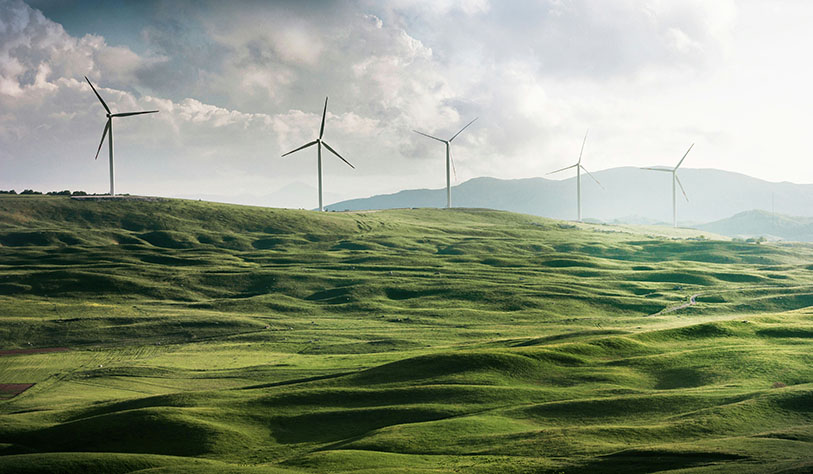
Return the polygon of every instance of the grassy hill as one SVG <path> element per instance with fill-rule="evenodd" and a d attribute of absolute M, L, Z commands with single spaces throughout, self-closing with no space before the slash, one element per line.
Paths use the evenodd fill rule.
<path fill-rule="evenodd" d="M 524 215 L 477 209 L 426 209 L 324 214 L 176 200 L 73 200 L 61 197 L 11 196 L 0 201 L 0 472 L 455 472 L 649 472 L 681 469 L 685 472 L 806 472 L 813 468 L 813 275 L 813 246 L 711 241 L 707 232 L 667 228 L 573 224 Z M 15 397 L 13 384 L 35 384 Z"/>

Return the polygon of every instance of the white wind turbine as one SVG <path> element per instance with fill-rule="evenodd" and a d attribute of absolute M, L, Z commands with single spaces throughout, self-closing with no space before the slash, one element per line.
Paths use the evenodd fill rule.
<path fill-rule="evenodd" d="M 281 155 L 283 157 L 316 144 L 318 151 L 318 189 L 319 211 L 324 211 L 322 193 L 322 146 L 324 146 L 335 155 L 352 168 L 355 169 L 355 167 L 340 155 L 332 148 L 328 144 L 322 140 L 325 124 L 326 113 L 328 98 L 326 97 L 321 124 L 319 136 L 317 139 L 291 151 Z"/>
<path fill-rule="evenodd" d="M 687 202 L 688 202 L 688 198 L 684 189 L 676 173 L 679 167 L 685 159 L 688 154 L 691 150 L 694 144 L 692 144 L 675 167 L 671 169 L 669 168 L 655 168 L 649 167 L 641 169 L 668 172 L 672 172 L 672 181 L 673 227 L 677 227 L 676 220 L 676 195 L 675 182 L 679 186 Z"/>
<path fill-rule="evenodd" d="M 114 190 L 114 173 L 113 150 L 113 140 L 112 119 L 115 117 L 121 117 L 160 112 L 157 110 L 119 113 L 113 114 L 107 105 L 87 77 L 85 75 L 85 78 L 106 111 L 107 120 L 95 158 L 97 159 L 106 136 L 108 136 L 109 152 L 110 193 L 111 197 L 115 195 Z"/>
<path fill-rule="evenodd" d="M 581 187 L 580 178 L 581 174 L 581 170 L 584 170 L 598 185 L 604 189 L 603 185 L 581 164 L 582 156 L 587 137 L 589 130 L 588 130 L 585 135 L 578 160 L 576 164 L 548 173 L 546 174 L 549 175 L 573 168 L 576 168 L 577 172 L 577 218 L 580 223 L 582 219 L 581 214 L 581 194 L 580 196 Z"/>
<path fill-rule="evenodd" d="M 445 143 L 446 147 L 446 180 L 447 208 L 451 208 L 450 170 L 450 166 L 454 167 L 453 161 L 451 157 L 451 142 L 462 132 L 479 118 L 479 117 L 473 120 L 466 125 L 464 127 L 448 140 L 444 140 L 413 129 L 414 132 L 429 138 Z"/>

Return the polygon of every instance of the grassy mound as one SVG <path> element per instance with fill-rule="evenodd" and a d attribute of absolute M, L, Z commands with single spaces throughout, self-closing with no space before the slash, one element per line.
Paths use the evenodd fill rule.
<path fill-rule="evenodd" d="M 0 400 L 0 472 L 648 472 L 678 470 L 689 472 L 805 472 L 813 463 L 813 310 L 813 246 L 699 240 L 692 232 L 574 224 L 509 213 L 474 209 L 385 211 L 372 213 L 316 213 L 175 200 L 77 200 L 47 196 L 0 196 L 0 384 L 30 387 Z"/>

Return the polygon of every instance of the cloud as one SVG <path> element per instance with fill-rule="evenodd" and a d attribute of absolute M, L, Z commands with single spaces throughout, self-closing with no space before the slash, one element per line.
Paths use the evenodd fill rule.
<path fill-rule="evenodd" d="M 474 15 L 455 14 L 437 15 L 430 9 L 421 9 L 416 5 L 393 7 L 383 14 L 385 20 L 407 16 L 420 25 L 421 39 L 435 50 L 444 52 L 442 59 L 453 64 L 470 54 L 499 61 L 533 61 L 538 67 L 537 73 L 549 77 L 573 77 L 600 80 L 622 76 L 628 77 L 656 65 L 666 72 L 674 68 L 701 67 L 711 64 L 723 54 L 730 37 L 736 10 L 732 1 L 707 2 L 696 0 L 677 2 L 658 0 L 622 0 L 610 2 L 548 0 L 536 2 L 495 2 L 486 10 Z M 682 48 L 687 44 L 693 44 L 697 48 Z"/>
<path fill-rule="evenodd" d="M 96 149 L 104 116 L 81 76 L 89 75 L 114 110 L 161 109 L 159 115 L 122 120 L 116 127 L 117 145 L 122 157 L 122 179 L 143 192 L 188 194 L 203 182 L 216 195 L 243 188 L 245 179 L 260 187 L 279 188 L 292 181 L 310 181 L 314 170 L 301 164 L 312 157 L 305 152 L 295 159 L 279 159 L 279 155 L 316 137 L 325 95 L 330 97 L 325 138 L 358 169 L 326 168 L 335 178 L 337 196 L 358 196 L 357 179 L 366 181 L 365 192 L 382 192 L 434 182 L 442 152 L 437 143 L 413 133 L 413 129 L 448 137 L 477 115 L 482 118 L 455 141 L 455 157 L 461 179 L 482 175 L 509 177 L 537 175 L 573 155 L 587 126 L 622 134 L 632 132 L 646 136 L 681 121 L 680 110 L 664 118 L 661 95 L 683 80 L 701 77 L 726 55 L 736 10 L 730 2 L 631 0 L 613 2 L 569 1 L 516 2 L 458 1 L 249 2 L 235 6 L 217 1 L 160 3 L 161 15 L 140 33 L 145 46 L 137 52 L 125 45 L 112 45 L 99 33 L 72 37 L 61 26 L 18 0 L 0 0 L 0 146 L 4 163 L 14 160 L 15 183 L 35 179 L 37 169 L 57 162 L 65 180 L 104 184 L 104 169 L 86 159 Z M 596 132 L 595 142 L 623 146 L 608 133 Z M 689 132 L 672 132 L 671 141 L 680 142 Z M 647 154 L 657 147 L 654 139 L 642 148 Z M 75 170 L 64 163 L 82 163 Z"/>
<path fill-rule="evenodd" d="M 126 83 L 134 80 L 138 71 L 166 61 L 167 57 L 141 57 L 126 47 L 107 45 L 102 37 L 88 34 L 81 38 L 74 38 L 67 34 L 62 26 L 47 19 L 40 11 L 30 8 L 20 0 L 1 0 L 0 5 L 0 94 L 16 97 L 50 87 L 51 81 L 64 77 L 98 76 L 103 75 L 107 81 L 123 87 Z"/>

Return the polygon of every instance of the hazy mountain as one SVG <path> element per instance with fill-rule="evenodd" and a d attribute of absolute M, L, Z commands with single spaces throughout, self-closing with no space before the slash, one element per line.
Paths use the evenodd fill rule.
<path fill-rule="evenodd" d="M 813 241 L 813 218 L 788 216 L 759 210 L 753 210 L 739 213 L 728 218 L 695 227 L 707 231 L 732 237 L 747 238 L 762 237 L 773 240 Z"/>
<path fill-rule="evenodd" d="M 769 182 L 737 173 L 711 169 L 680 169 L 679 176 L 689 197 L 688 203 L 678 189 L 678 221 L 682 226 L 719 220 L 741 212 L 756 209 L 771 209 L 773 201 L 774 210 L 783 214 L 813 217 L 813 185 Z M 631 167 L 621 167 L 593 173 L 606 189 L 601 188 L 587 176 L 582 176 L 582 206 L 584 218 L 619 223 L 672 223 L 672 191 L 670 174 L 644 170 Z M 576 219 L 576 185 L 574 177 L 560 181 L 537 178 L 506 180 L 491 178 L 474 178 L 452 188 L 452 205 L 459 207 L 481 207 L 505 210 L 561 219 Z M 327 206 L 330 210 L 350 210 L 419 207 L 443 207 L 445 203 L 445 189 L 420 189 L 402 191 L 398 193 L 344 201 Z"/>

